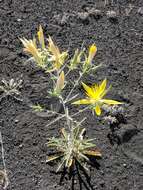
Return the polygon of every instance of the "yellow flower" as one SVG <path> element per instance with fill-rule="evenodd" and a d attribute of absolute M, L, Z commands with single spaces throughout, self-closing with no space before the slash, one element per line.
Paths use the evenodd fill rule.
<path fill-rule="evenodd" d="M 91 105 L 95 111 L 95 112 L 97 115 L 101 115 L 101 107 L 103 104 L 114 105 L 118 104 L 122 104 L 123 103 L 113 100 L 107 99 L 103 99 L 104 95 L 105 96 L 109 89 L 106 89 L 107 81 L 105 78 L 100 85 L 96 84 L 94 84 L 94 85 L 90 87 L 83 83 L 82 84 L 88 97 L 86 99 L 82 99 L 74 102 L 71 104 L 75 104 L 79 105 L 82 104 L 87 105 Z"/>
<path fill-rule="evenodd" d="M 40 54 L 37 48 L 35 41 L 35 39 L 31 40 L 27 40 L 26 38 L 21 39 L 23 38 L 20 39 L 24 46 L 24 51 L 30 54 L 34 57 L 35 61 L 39 63 L 40 64 L 41 63 L 41 59 Z"/>
<path fill-rule="evenodd" d="M 95 44 L 92 44 L 89 48 L 89 54 L 87 58 L 87 64 L 90 64 L 92 61 L 97 51 L 97 48 Z"/>
<path fill-rule="evenodd" d="M 38 39 L 42 49 L 46 48 L 45 47 L 45 44 L 43 30 L 41 24 L 39 27 L 39 31 L 37 33 Z"/>
<path fill-rule="evenodd" d="M 62 52 L 61 54 L 59 48 L 55 45 L 51 37 L 50 36 L 48 42 L 49 40 L 49 50 L 52 54 L 54 59 L 54 64 L 55 62 L 54 68 L 57 70 L 59 70 L 64 63 L 65 61 L 66 56 L 67 58 L 67 52 Z"/>

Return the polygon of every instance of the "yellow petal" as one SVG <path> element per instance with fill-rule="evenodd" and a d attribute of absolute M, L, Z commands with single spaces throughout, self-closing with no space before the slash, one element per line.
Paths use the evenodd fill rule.
<path fill-rule="evenodd" d="M 95 108 L 95 111 L 98 116 L 101 115 L 101 110 L 99 105 L 97 104 Z"/>
<path fill-rule="evenodd" d="M 38 39 L 40 44 L 43 49 L 45 48 L 44 36 L 42 26 L 40 24 L 39 29 L 38 33 L 37 31 Z"/>
<path fill-rule="evenodd" d="M 90 47 L 89 51 L 91 54 L 95 54 L 97 50 L 97 46 L 96 48 L 95 44 L 92 44 Z"/>
<path fill-rule="evenodd" d="M 92 44 L 89 49 L 88 61 L 87 62 L 89 65 L 91 63 L 97 51 L 97 46 L 96 48 L 95 44 Z"/>
<path fill-rule="evenodd" d="M 105 78 L 100 85 L 99 87 L 100 91 L 100 94 L 102 94 L 105 90 L 107 84 L 107 80 Z"/>
<path fill-rule="evenodd" d="M 92 87 L 87 86 L 86 84 L 82 82 L 82 85 L 85 90 L 87 95 L 92 98 L 94 97 L 94 92 L 92 88 Z"/>
<path fill-rule="evenodd" d="M 123 104 L 123 103 L 118 101 L 107 99 L 101 99 L 100 102 L 111 105 Z"/>
<path fill-rule="evenodd" d="M 84 105 L 89 104 L 91 104 L 91 100 L 89 99 L 83 99 L 76 101 L 71 104 L 81 105 L 79 104 L 86 104 Z"/>

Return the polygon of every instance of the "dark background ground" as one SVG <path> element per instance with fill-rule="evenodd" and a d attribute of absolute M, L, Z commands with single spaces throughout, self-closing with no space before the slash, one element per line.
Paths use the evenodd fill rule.
<path fill-rule="evenodd" d="M 59 183 L 61 175 L 54 173 L 56 167 L 47 165 L 45 162 L 47 153 L 47 148 L 45 144 L 47 142 L 47 138 L 55 134 L 61 126 L 60 122 L 56 125 L 49 128 L 45 127 L 49 119 L 37 117 L 26 104 L 18 102 L 11 98 L 7 99 L 3 99 L 0 105 L 0 118 L 3 122 L 2 132 L 4 144 L 6 164 L 10 181 L 9 190 L 58 190 L 73 189 L 77 190 L 81 189 L 116 190 L 143 190 L 143 128 L 142 124 L 143 120 L 143 33 L 143 15 L 138 13 L 138 9 L 143 6 L 143 0 L 117 0 L 104 6 L 104 1 L 97 2 L 96 0 L 36 0 L 0 0 L 0 79 L 7 78 L 17 77 L 23 74 L 24 84 L 21 91 L 23 96 L 27 97 L 31 100 L 36 100 L 40 97 L 45 97 L 48 86 L 48 76 L 44 72 L 37 69 L 33 69 L 29 66 L 24 66 L 23 61 L 27 58 L 22 52 L 22 46 L 19 41 L 18 37 L 32 37 L 32 34 L 36 32 L 38 25 L 42 25 L 46 34 L 50 34 L 63 49 L 69 48 L 69 52 L 80 46 L 83 42 L 87 45 L 95 42 L 98 48 L 98 53 L 96 57 L 96 64 L 103 63 L 105 69 L 100 69 L 95 76 L 94 81 L 100 81 L 106 77 L 113 84 L 112 97 L 120 100 L 124 100 L 128 105 L 126 116 L 127 124 L 120 123 L 120 129 L 118 132 L 123 142 L 118 147 L 116 144 L 112 145 L 107 137 L 110 130 L 108 126 L 99 123 L 96 117 L 91 117 L 90 112 L 85 113 L 89 118 L 85 123 L 89 137 L 96 137 L 96 144 L 102 150 L 103 158 L 97 162 L 100 164 L 99 169 L 95 168 L 91 168 L 91 187 L 83 174 L 82 177 L 87 185 L 79 183 L 77 175 L 75 185 L 71 187 L 72 182 L 66 176 L 60 186 Z M 89 8 L 97 8 L 101 10 L 103 14 L 99 19 L 94 16 L 89 16 L 86 20 L 79 18 L 78 13 L 85 12 Z M 107 18 L 106 13 L 109 10 L 115 10 L 118 15 L 117 20 L 113 22 Z M 127 16 L 130 5 L 132 9 Z"/>

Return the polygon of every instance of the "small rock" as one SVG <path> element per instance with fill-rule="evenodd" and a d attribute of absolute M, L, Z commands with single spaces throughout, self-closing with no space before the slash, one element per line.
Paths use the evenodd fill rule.
<path fill-rule="evenodd" d="M 123 166 L 126 167 L 128 165 L 124 163 Z"/>
<path fill-rule="evenodd" d="M 109 19 L 117 19 L 117 13 L 115 11 L 111 10 L 112 11 L 107 11 L 107 13 L 106 14 Z"/>
<path fill-rule="evenodd" d="M 120 139 L 121 142 L 124 143 L 129 142 L 136 134 L 137 136 L 137 134 L 139 131 L 136 127 L 130 124 L 123 124 L 121 127 L 121 128 L 118 132 L 117 134 Z"/>
<path fill-rule="evenodd" d="M 67 13 L 62 14 L 64 15 L 58 14 L 59 15 L 54 15 L 54 19 L 58 24 L 62 26 L 66 24 L 67 24 L 68 20 L 70 15 Z"/>
<path fill-rule="evenodd" d="M 67 22 L 69 18 L 69 15 L 68 14 L 64 14 L 62 17 L 61 22 L 60 20 L 60 25 L 65 25 Z"/>
<path fill-rule="evenodd" d="M 102 169 L 101 171 L 101 175 L 104 175 L 104 171 Z"/>
<path fill-rule="evenodd" d="M 17 123 L 20 121 L 16 119 L 14 122 Z"/>
<path fill-rule="evenodd" d="M 96 18 L 98 18 L 102 16 L 102 11 L 98 9 L 92 8 L 88 10 L 89 15 L 94 16 Z"/>
<path fill-rule="evenodd" d="M 74 180 L 74 184 L 77 184 L 77 180 Z"/>
<path fill-rule="evenodd" d="M 21 144 L 20 143 L 19 148 L 22 148 L 23 146 L 23 144 Z"/>
<path fill-rule="evenodd" d="M 78 14 L 78 18 L 83 21 L 84 21 L 88 20 L 89 16 L 89 13 L 87 12 L 81 12 L 79 13 Z"/>
<path fill-rule="evenodd" d="M 7 48 L 0 48 L 0 57 L 2 57 L 3 58 L 8 56 L 10 52 L 11 51 Z"/>
<path fill-rule="evenodd" d="M 99 183 L 101 187 L 104 187 L 105 183 L 102 179 Z"/>
<path fill-rule="evenodd" d="M 141 7 L 138 9 L 138 13 L 141 15 L 143 15 L 143 7 Z"/>
<path fill-rule="evenodd" d="M 22 21 L 22 19 L 18 18 L 17 20 L 18 22 Z"/>

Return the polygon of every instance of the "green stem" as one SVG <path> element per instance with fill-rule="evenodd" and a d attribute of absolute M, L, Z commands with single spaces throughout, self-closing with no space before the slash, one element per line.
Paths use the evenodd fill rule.
<path fill-rule="evenodd" d="M 75 88 L 79 83 L 79 82 L 82 77 L 84 73 L 80 73 L 80 75 L 76 82 L 75 83 L 73 87 L 67 96 L 66 100 L 64 101 L 67 102 L 68 101 L 71 95 Z"/>

